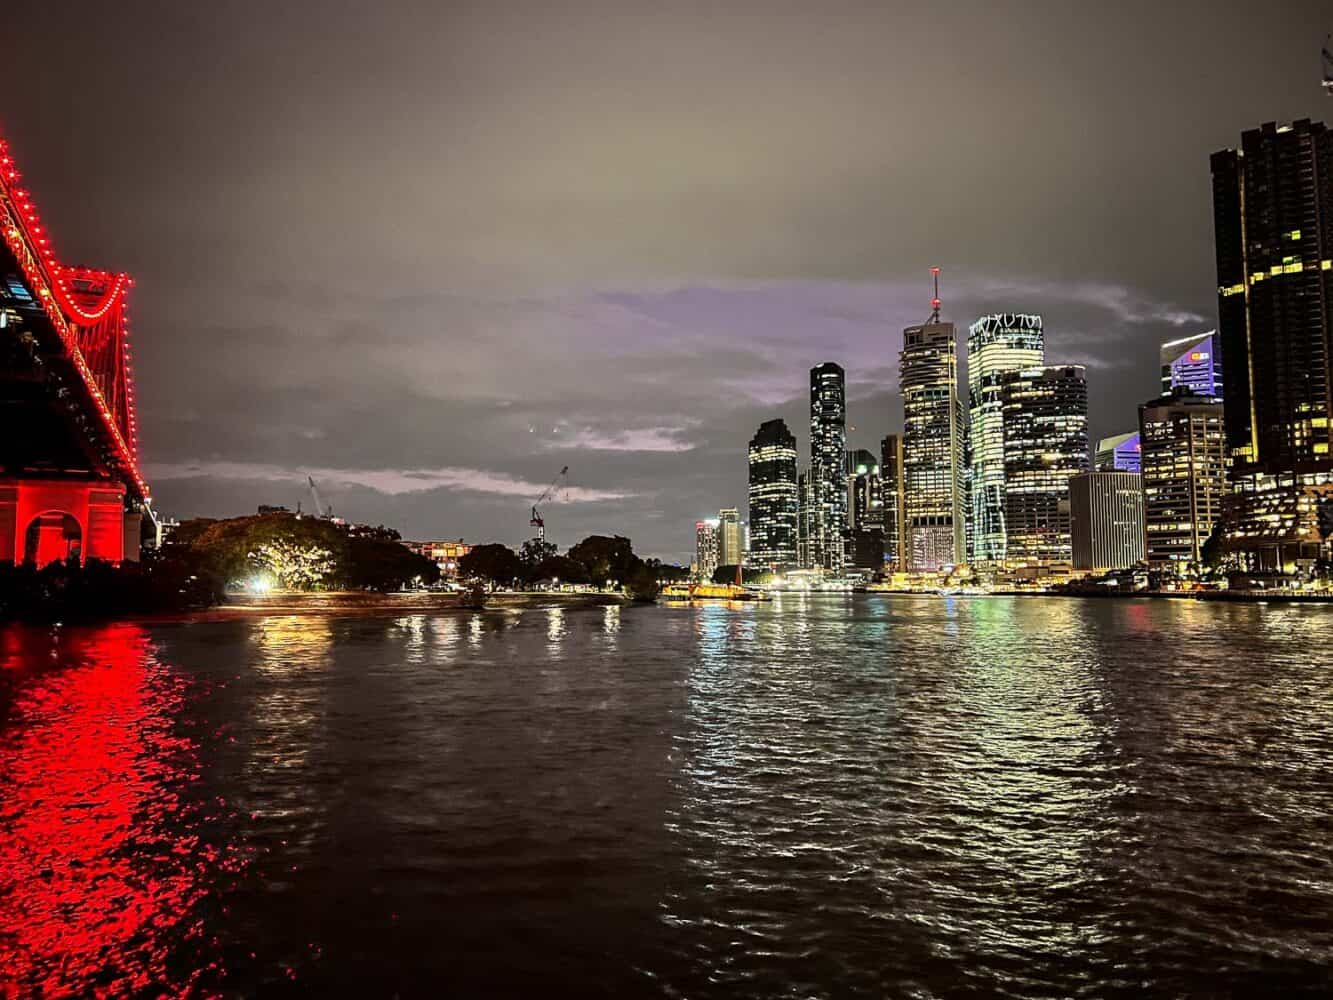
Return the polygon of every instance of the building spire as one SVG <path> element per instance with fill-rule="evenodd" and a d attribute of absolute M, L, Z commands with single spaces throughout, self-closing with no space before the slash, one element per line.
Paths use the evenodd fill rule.
<path fill-rule="evenodd" d="M 934 287 L 934 293 L 931 302 L 932 312 L 929 322 L 937 324 L 940 320 L 940 310 L 941 302 L 939 294 L 939 281 L 940 267 L 934 266 L 929 269 L 933 277 Z"/>

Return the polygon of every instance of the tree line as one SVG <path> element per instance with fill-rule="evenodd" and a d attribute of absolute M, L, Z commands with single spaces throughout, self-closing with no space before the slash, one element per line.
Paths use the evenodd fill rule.
<path fill-rule="evenodd" d="M 516 586 L 530 586 L 545 581 L 598 586 L 620 585 L 633 596 L 645 599 L 655 597 L 662 584 L 688 577 L 687 569 L 652 558 L 645 560 L 633 553 L 631 540 L 622 536 L 592 535 L 575 544 L 562 555 L 555 544 L 530 538 L 517 552 L 499 542 L 474 546 L 459 562 L 459 575 L 465 579 L 485 581 L 492 589 Z"/>

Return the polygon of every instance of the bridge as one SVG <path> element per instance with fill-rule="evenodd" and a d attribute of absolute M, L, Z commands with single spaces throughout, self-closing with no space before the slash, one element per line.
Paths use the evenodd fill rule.
<path fill-rule="evenodd" d="M 141 524 L 151 496 L 139 468 L 127 301 L 132 282 L 126 274 L 62 265 L 5 142 L 0 136 L 0 563 L 29 562 L 39 566 L 72 557 L 119 562 L 138 559 Z"/>

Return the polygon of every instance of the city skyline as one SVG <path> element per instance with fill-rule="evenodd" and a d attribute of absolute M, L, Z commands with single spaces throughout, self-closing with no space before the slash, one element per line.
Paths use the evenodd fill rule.
<path fill-rule="evenodd" d="M 1034 4 L 999 12 L 979 4 L 903 19 L 861 10 L 817 37 L 800 15 L 763 22 L 764 43 L 791 60 L 752 60 L 753 21 L 735 12 L 701 26 L 645 6 L 647 25 L 608 20 L 598 7 L 552 19 L 539 42 L 493 11 L 371 12 L 331 3 L 315 36 L 294 12 L 177 11 L 129 5 L 100 29 L 33 7 L 14 12 L 16 78 L 49 81 L 6 108 L 3 124 L 70 259 L 121 266 L 137 276 L 135 323 L 145 472 L 166 515 L 225 514 L 302 499 L 307 473 L 348 518 L 398 524 L 408 536 L 522 541 L 528 505 L 561 466 L 571 464 L 571 502 L 549 508 L 551 538 L 565 545 L 597 529 L 632 535 L 643 551 L 679 560 L 688 552 L 679 523 L 744 501 L 744 471 L 733 459 L 762 419 L 783 417 L 806 449 L 802 370 L 830 358 L 848 369 L 849 446 L 870 448 L 899 427 L 895 393 L 898 330 L 923 316 L 922 268 L 943 265 L 945 315 L 961 328 L 985 313 L 1022 308 L 1045 316 L 1050 358 L 1088 365 L 1092 437 L 1128 430 L 1119 399 L 1147 399 L 1159 344 L 1217 325 L 1207 158 L 1262 122 L 1326 117 L 1311 42 L 1326 33 L 1324 4 L 1292 3 L 1281 19 L 1256 18 L 1241 4 L 1208 5 L 1203 35 L 1190 9 L 1159 12 L 1146 45 L 1137 17 L 1104 10 L 1093 25 L 1051 19 Z M 80 141 L 107 151 L 90 172 L 53 127 L 88 92 L 134 113 L 88 122 Z M 990 96 L 991 74 L 964 57 L 999 42 L 1043 52 Z M 899 100 L 930 62 L 924 40 L 944 37 L 959 55 L 955 72 L 920 103 Z M 52 80 L 40 60 L 83 37 L 91 54 Z M 771 102 L 790 74 L 803 80 L 803 101 Z M 792 157 L 787 137 L 814 120 L 818 136 Z M 901 153 L 903 136 L 937 150 L 929 164 Z M 1242 79 L 1215 67 L 1242 50 L 1250 68 Z M 457 75 L 430 89 L 441 46 Z M 1042 136 L 1046 156 L 1017 155 L 1026 134 Z M 693 59 L 692 81 L 681 84 L 680 59 Z M 728 95 L 713 115 L 700 95 Z M 432 108 L 430 114 L 384 114 L 393 107 Z M 1127 85 L 1121 65 L 1149 67 Z M 1104 57 L 1085 59 L 1090 30 Z"/>

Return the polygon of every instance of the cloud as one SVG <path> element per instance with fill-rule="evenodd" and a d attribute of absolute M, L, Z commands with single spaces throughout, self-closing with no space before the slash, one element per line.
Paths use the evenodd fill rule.
<path fill-rule="evenodd" d="M 589 428 L 580 428 L 562 443 L 562 447 L 606 451 L 645 452 L 683 452 L 693 450 L 696 445 L 679 437 L 688 430 L 683 427 L 652 427 L 610 432 Z"/>
<path fill-rule="evenodd" d="M 394 470 L 390 469 L 362 470 L 323 468 L 293 468 L 271 464 L 221 461 L 149 465 L 146 472 L 151 479 L 161 481 L 203 478 L 263 482 L 298 482 L 306 476 L 312 476 L 318 483 L 365 487 L 390 496 L 444 490 L 503 496 L 536 497 L 548 486 L 492 471 L 454 467 Z M 571 503 L 593 503 L 626 499 L 634 494 L 621 491 L 570 486 L 559 493 L 560 501 Z"/>

